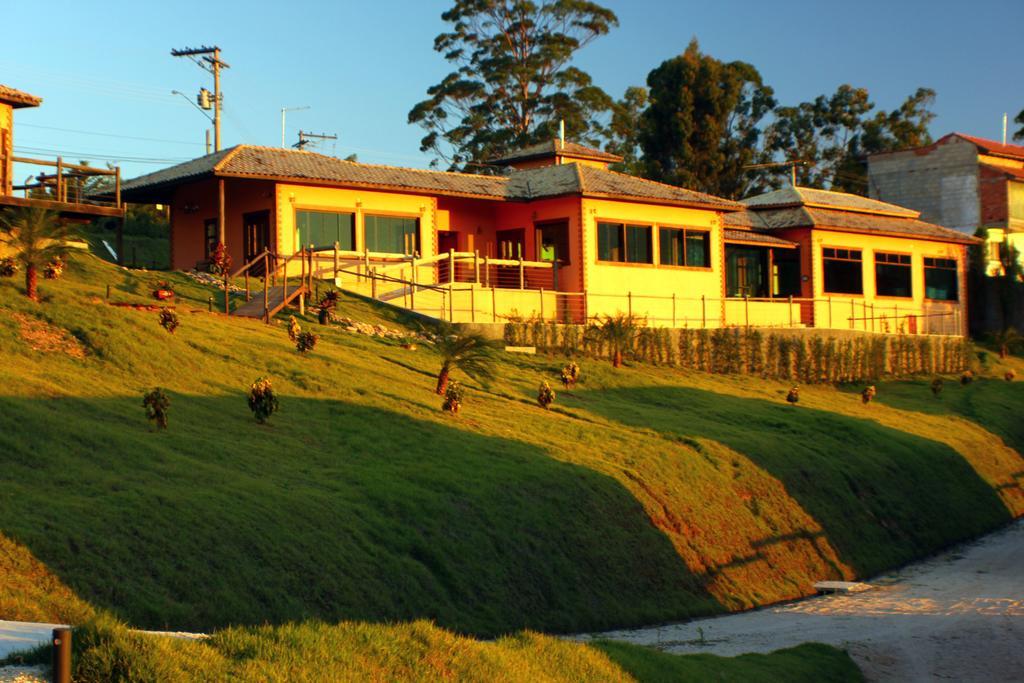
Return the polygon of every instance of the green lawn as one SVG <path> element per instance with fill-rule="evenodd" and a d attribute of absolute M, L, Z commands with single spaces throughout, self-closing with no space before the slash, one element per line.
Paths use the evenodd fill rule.
<path fill-rule="evenodd" d="M 139 627 L 204 630 L 269 624 L 360 621 L 368 624 L 426 619 L 459 633 L 490 637 L 526 629 L 569 632 L 642 625 L 755 606 L 808 594 L 817 579 L 861 577 L 990 530 L 1023 513 L 1021 433 L 1010 408 L 1021 405 L 1024 385 L 986 377 L 966 387 L 949 381 L 941 399 L 933 399 L 925 381 L 878 384 L 878 401 L 866 407 L 852 390 L 805 386 L 799 407 L 784 404 L 785 384 L 745 378 L 706 375 L 641 365 L 614 371 L 605 361 L 582 359 L 583 383 L 545 412 L 534 403 L 539 381 L 555 379 L 565 359 L 500 355 L 497 378 L 486 388 L 471 382 L 466 406 L 456 417 L 443 413 L 432 390 L 438 361 L 427 344 L 408 352 L 395 343 L 320 327 L 309 314 L 300 322 L 322 335 L 316 351 L 299 357 L 280 323 L 272 326 L 206 313 L 209 290 L 178 275 L 126 272 L 84 255 L 74 258 L 64 280 L 41 282 L 44 304 L 28 303 L 17 280 L 0 280 L 0 573 L 0 618 L 82 621 L 99 609 Z M 172 336 L 158 326 L 156 313 L 104 304 L 107 284 L 115 303 L 143 302 L 162 277 L 174 281 L 182 327 Z M 23 337 L 24 322 L 37 319 L 72 336 L 86 357 L 32 350 Z M 267 426 L 256 425 L 244 402 L 248 385 L 262 374 L 272 377 L 283 407 Z M 142 392 L 164 386 L 172 400 L 169 430 L 154 433 L 143 418 Z M 341 314 L 397 327 L 394 313 L 345 296 Z M 274 639 L 287 631 L 269 630 L 259 638 Z"/>

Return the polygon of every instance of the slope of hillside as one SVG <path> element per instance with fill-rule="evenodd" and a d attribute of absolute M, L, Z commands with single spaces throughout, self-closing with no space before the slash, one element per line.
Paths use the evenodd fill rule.
<path fill-rule="evenodd" d="M 322 335 L 319 347 L 305 357 L 296 353 L 282 326 L 207 314 L 209 291 L 181 276 L 127 272 L 82 255 L 71 262 L 66 279 L 41 285 L 48 300 L 38 306 L 24 299 L 14 281 L 0 279 L 0 534 L 0 568 L 9 578 L 0 583 L 0 619 L 77 620 L 99 607 L 137 626 L 191 630 L 313 619 L 377 621 L 427 619 L 462 633 L 496 635 L 526 628 L 562 632 L 638 625 L 748 607 L 808 594 L 817 579 L 862 577 L 991 529 L 1024 512 L 1020 426 L 1009 417 L 1024 395 L 1024 385 L 985 378 L 965 387 L 949 381 L 941 399 L 933 399 L 925 381 L 879 384 L 879 401 L 866 407 L 848 390 L 804 387 L 800 406 L 785 405 L 781 383 L 689 373 L 641 365 L 617 371 L 598 360 L 582 359 L 584 382 L 575 392 L 560 392 L 554 410 L 542 411 L 534 401 L 539 380 L 554 380 L 564 359 L 500 355 L 499 376 L 487 387 L 471 386 L 463 413 L 445 415 L 431 389 L 438 363 L 428 344 L 409 352 L 392 342 L 302 322 Z M 172 336 L 158 326 L 156 312 L 107 305 L 102 301 L 109 283 L 113 300 L 145 302 L 156 281 L 166 277 L 176 286 L 181 327 Z M 248 384 L 263 374 L 272 377 L 283 407 L 267 426 L 256 425 L 244 402 Z M 159 384 L 171 397 L 170 429 L 153 433 L 142 416 L 141 393 Z M 396 326 L 387 311 L 346 298 L 343 314 Z M 47 599 L 58 589 L 75 594 L 76 601 Z M 49 585 L 31 598 L 23 586 Z"/>

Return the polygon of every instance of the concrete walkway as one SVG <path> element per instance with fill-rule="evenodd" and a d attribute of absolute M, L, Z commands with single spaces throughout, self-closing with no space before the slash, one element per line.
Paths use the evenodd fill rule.
<path fill-rule="evenodd" d="M 823 596 L 754 611 L 658 627 L 581 635 L 577 639 L 606 638 L 653 646 L 673 653 L 711 653 L 729 656 L 749 652 L 767 652 L 809 641 L 825 642 L 847 650 L 870 681 L 1024 681 L 1024 519 L 1002 530 L 870 582 L 875 588 L 862 593 Z"/>

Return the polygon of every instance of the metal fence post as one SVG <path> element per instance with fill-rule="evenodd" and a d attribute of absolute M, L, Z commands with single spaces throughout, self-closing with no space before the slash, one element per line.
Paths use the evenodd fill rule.
<path fill-rule="evenodd" d="M 745 326 L 748 327 L 750 326 L 749 319 L 749 295 L 745 294 L 744 293 L 745 311 Z"/>
<path fill-rule="evenodd" d="M 333 262 L 334 274 L 334 278 L 336 281 L 338 277 L 339 263 L 339 242 L 335 241 L 334 244 Z"/>
<path fill-rule="evenodd" d="M 492 305 L 492 322 L 496 322 L 497 318 L 496 313 L 496 289 L 492 287 L 491 289 L 492 297 L 491 295 Z"/>
<path fill-rule="evenodd" d="M 794 327 L 793 311 L 793 296 L 789 294 L 788 299 L 789 323 L 789 327 L 792 328 Z M 814 305 L 812 299 L 812 307 Z"/>
<path fill-rule="evenodd" d="M 702 294 L 701 297 L 701 306 L 702 328 L 706 328 L 706 295 Z"/>
<path fill-rule="evenodd" d="M 479 285 L 480 281 L 480 273 L 479 254 L 479 250 L 474 250 L 474 258 L 473 262 L 474 268 L 474 283 Z"/>
<path fill-rule="evenodd" d="M 676 295 L 674 291 L 672 294 L 672 327 L 675 328 L 676 326 Z"/>
<path fill-rule="evenodd" d="M 475 287 L 470 289 L 470 301 L 471 307 L 470 311 L 471 315 L 471 322 L 475 322 Z"/>
<path fill-rule="evenodd" d="M 832 312 L 832 300 L 830 295 L 827 299 L 828 318 L 829 324 L 829 329 L 834 329 L 833 325 Z"/>
<path fill-rule="evenodd" d="M 539 308 L 540 318 L 542 322 L 544 319 L 544 299 L 543 297 L 544 293 L 544 289 L 540 287 L 539 292 Z"/>
<path fill-rule="evenodd" d="M 454 250 L 449 248 L 449 284 L 454 283 L 455 281 L 455 263 Z"/>
<path fill-rule="evenodd" d="M 632 301 L 632 295 L 631 291 L 627 292 L 628 306 L 628 317 L 632 317 L 633 312 Z"/>
<path fill-rule="evenodd" d="M 855 301 L 851 297 L 850 301 L 851 307 L 850 324 L 850 328 L 854 330 L 856 317 L 855 310 Z"/>
<path fill-rule="evenodd" d="M 519 259 L 519 288 L 520 290 L 524 289 L 525 278 L 524 277 L 524 264 L 521 253 Z"/>

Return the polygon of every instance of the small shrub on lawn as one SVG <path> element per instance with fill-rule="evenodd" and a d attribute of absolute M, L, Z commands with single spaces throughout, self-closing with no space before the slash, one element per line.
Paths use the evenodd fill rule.
<path fill-rule="evenodd" d="M 537 400 L 540 406 L 545 409 L 549 409 L 549 406 L 555 401 L 555 393 L 552 389 L 547 381 L 542 381 L 539 386 Z"/>
<path fill-rule="evenodd" d="M 311 332 L 299 332 L 295 341 L 297 350 L 301 353 L 305 353 L 315 348 L 318 341 L 318 335 Z"/>
<path fill-rule="evenodd" d="M 279 401 L 273 389 L 269 378 L 260 377 L 251 385 L 248 398 L 248 405 L 258 423 L 265 424 L 269 419 L 279 408 Z"/>
<path fill-rule="evenodd" d="M 936 377 L 931 383 L 930 387 L 933 394 L 937 399 L 941 393 L 943 389 L 944 382 L 942 378 Z"/>
<path fill-rule="evenodd" d="M 142 403 L 145 409 L 147 419 L 151 422 L 155 423 L 157 429 L 166 429 L 168 424 L 168 414 L 170 403 L 169 397 L 158 387 L 145 394 Z"/>
<path fill-rule="evenodd" d="M 18 271 L 18 262 L 13 258 L 6 258 L 0 259 L 0 277 L 12 277 L 16 275 Z"/>
<path fill-rule="evenodd" d="M 961 375 L 960 380 L 961 384 L 965 386 L 971 383 L 974 379 L 974 375 L 972 371 L 968 370 Z"/>
<path fill-rule="evenodd" d="M 799 391 L 798 387 L 794 386 L 789 391 L 787 394 L 786 399 L 787 402 L 794 405 L 799 402 Z"/>
<path fill-rule="evenodd" d="M 1004 379 L 1008 382 L 1012 382 L 1016 378 L 1016 374 L 1015 370 L 1011 369 L 1006 371 L 1004 375 Z"/>
<path fill-rule="evenodd" d="M 53 259 L 43 268 L 44 279 L 54 280 L 60 278 L 64 272 L 65 266 L 64 260 L 58 256 Z"/>
<path fill-rule="evenodd" d="M 290 341 L 294 343 L 297 342 L 298 335 L 301 333 L 301 328 L 294 316 L 290 316 L 288 324 L 288 336 Z"/>
<path fill-rule="evenodd" d="M 580 374 L 580 366 L 575 362 L 569 362 L 561 371 L 560 378 L 565 388 L 570 389 L 574 387 L 578 381 Z"/>
<path fill-rule="evenodd" d="M 861 393 L 862 403 L 866 405 L 870 403 L 876 395 L 877 391 L 874 385 L 870 385 L 864 389 Z"/>
<path fill-rule="evenodd" d="M 164 329 L 173 334 L 180 324 L 179 319 L 176 313 L 170 309 L 164 308 L 159 312 L 159 320 L 160 324 Z"/>
<path fill-rule="evenodd" d="M 210 260 L 211 262 L 210 269 L 213 274 L 224 275 L 230 272 L 232 259 L 226 247 L 223 243 L 218 243 L 215 248 Z"/>
<path fill-rule="evenodd" d="M 464 397 L 464 390 L 460 383 L 456 380 L 451 380 L 446 387 L 444 397 L 444 402 L 442 406 L 443 410 L 448 411 L 453 413 L 457 413 L 461 407 Z"/>

